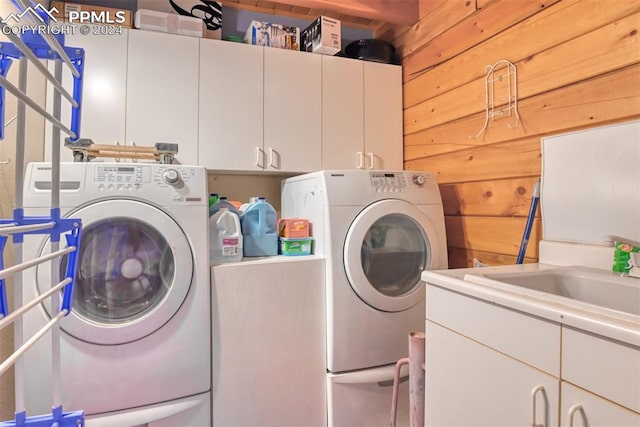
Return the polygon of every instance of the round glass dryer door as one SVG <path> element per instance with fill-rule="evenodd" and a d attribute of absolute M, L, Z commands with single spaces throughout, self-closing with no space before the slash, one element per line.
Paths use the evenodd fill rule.
<path fill-rule="evenodd" d="M 381 311 L 396 312 L 407 310 L 419 302 L 424 298 L 424 284 L 420 277 L 423 270 L 427 269 L 438 261 L 433 258 L 439 256 L 431 250 L 438 247 L 434 230 L 426 215 L 414 205 L 400 200 L 384 200 L 368 206 L 354 219 L 346 236 L 344 250 L 345 271 L 352 288 L 362 300 L 372 307 Z"/>
<path fill-rule="evenodd" d="M 99 344 L 121 344 L 139 339 L 152 333 L 164 325 L 179 309 L 188 293 L 193 273 L 193 260 L 189 244 L 180 227 L 167 215 L 153 206 L 136 201 L 118 200 L 95 203 L 70 213 L 68 217 L 81 218 L 83 225 L 72 309 L 72 314 L 61 323 L 61 327 L 68 333 L 81 340 Z M 38 292 L 46 291 L 51 285 L 51 264 L 42 264 L 37 271 Z M 66 261 L 63 257 L 63 262 L 59 263 L 60 277 L 64 277 Z M 43 246 L 42 252 L 49 251 L 49 241 Z"/>

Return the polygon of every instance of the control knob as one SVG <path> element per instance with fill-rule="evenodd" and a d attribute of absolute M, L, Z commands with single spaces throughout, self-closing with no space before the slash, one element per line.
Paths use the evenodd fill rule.
<path fill-rule="evenodd" d="M 425 179 L 423 175 L 413 175 L 412 178 L 413 183 L 418 186 L 420 187 L 424 185 L 425 181 Z"/>
<path fill-rule="evenodd" d="M 165 182 L 170 185 L 174 186 L 178 186 L 182 181 L 181 177 L 179 173 L 176 169 L 167 169 L 167 170 L 163 172 L 162 177 L 164 181 Z"/>

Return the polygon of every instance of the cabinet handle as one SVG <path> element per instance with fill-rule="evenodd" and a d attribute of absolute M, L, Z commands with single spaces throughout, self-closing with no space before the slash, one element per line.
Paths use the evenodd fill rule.
<path fill-rule="evenodd" d="M 263 158 L 264 160 L 264 155 L 263 151 L 260 147 L 256 147 L 256 158 L 255 165 L 258 167 L 262 168 L 264 167 Z"/>
<path fill-rule="evenodd" d="M 269 166 L 270 168 L 279 169 L 278 165 L 279 165 L 280 162 L 275 159 L 280 156 L 279 155 L 277 151 L 270 147 L 269 150 Z"/>
<path fill-rule="evenodd" d="M 369 168 L 370 170 L 374 168 L 374 159 L 375 161 L 374 154 L 371 152 L 370 151 L 367 155 L 369 158 L 369 163 L 370 161 Z"/>
<path fill-rule="evenodd" d="M 358 156 L 358 164 L 357 169 L 363 169 L 364 167 L 364 153 L 362 152 L 357 152 Z"/>
<path fill-rule="evenodd" d="M 586 416 L 585 412 L 581 404 L 576 404 L 569 409 L 568 413 L 569 423 L 569 427 L 573 427 L 574 425 L 574 419 L 575 413 L 579 411 L 581 415 L 582 421 L 582 422 L 585 427 L 589 425 Z"/>
<path fill-rule="evenodd" d="M 548 408 L 548 401 L 546 392 L 544 386 L 540 385 L 534 388 L 531 392 L 532 400 L 532 427 L 546 427 L 548 424 L 548 415 L 549 417 Z M 537 397 L 538 393 L 540 393 L 544 402 L 544 416 L 543 423 L 536 423 L 537 413 Z"/>

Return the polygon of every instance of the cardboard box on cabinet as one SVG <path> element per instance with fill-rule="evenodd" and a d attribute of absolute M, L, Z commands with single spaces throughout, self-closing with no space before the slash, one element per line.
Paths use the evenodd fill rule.
<path fill-rule="evenodd" d="M 301 50 L 304 51 L 330 55 L 334 55 L 341 50 L 341 21 L 323 16 L 320 16 L 309 26 L 301 32 Z"/>
<path fill-rule="evenodd" d="M 300 31 L 299 27 L 285 26 L 262 21 L 252 21 L 247 30 L 244 39 L 245 43 L 262 46 L 272 47 L 300 51 Z"/>
<path fill-rule="evenodd" d="M 135 27 L 139 29 L 163 32 L 173 34 L 177 34 L 198 37 L 203 37 L 204 33 L 204 25 L 202 20 L 194 17 L 178 15 L 176 14 L 144 9 L 139 9 L 135 12 L 134 23 Z"/>
<path fill-rule="evenodd" d="M 222 3 L 215 1 L 207 1 L 206 3 L 199 0 L 138 0 L 137 4 L 138 10 L 143 9 L 174 14 L 184 17 L 191 17 L 200 19 L 204 25 L 203 34 L 205 38 L 221 40 L 222 31 Z"/>

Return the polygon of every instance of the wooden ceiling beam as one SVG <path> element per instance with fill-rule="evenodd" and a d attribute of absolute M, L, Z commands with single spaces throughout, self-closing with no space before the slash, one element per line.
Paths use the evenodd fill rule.
<path fill-rule="evenodd" d="M 360 17 L 383 22 L 404 25 L 414 25 L 419 19 L 419 0 L 280 0 L 276 2 L 298 7 L 325 10 L 351 16 Z"/>

